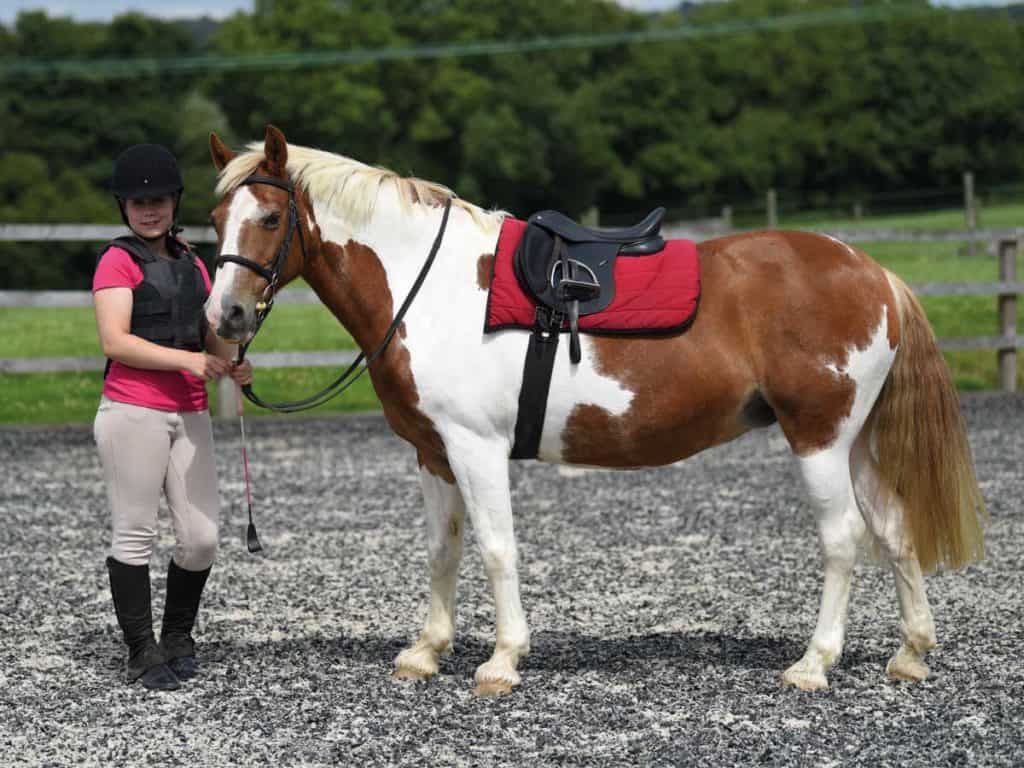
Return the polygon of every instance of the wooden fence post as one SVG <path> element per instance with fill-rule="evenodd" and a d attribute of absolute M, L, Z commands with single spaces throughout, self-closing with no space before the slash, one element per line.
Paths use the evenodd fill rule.
<path fill-rule="evenodd" d="M 1016 392 L 1017 354 L 1015 347 L 999 349 L 997 353 L 1000 387 L 1004 392 Z M 1017 334 L 1016 321 L 1016 312 L 1017 298 L 1016 294 L 999 294 L 997 300 L 1001 336 L 1015 338 Z M 1016 264 L 1018 249 L 1018 239 L 1002 239 L 998 245 L 1000 281 L 1011 282 L 1016 281 Z"/>
<path fill-rule="evenodd" d="M 975 230 L 977 225 L 975 197 L 974 190 L 974 179 L 973 172 L 965 171 L 963 177 L 964 195 L 965 217 L 966 227 L 969 233 L 968 250 L 968 255 L 972 257 L 976 256 Z"/>
<path fill-rule="evenodd" d="M 722 227 L 725 232 L 731 231 L 733 227 L 733 219 L 732 206 L 727 205 L 722 207 L 721 212 L 721 217 Z"/>
<path fill-rule="evenodd" d="M 770 229 L 776 229 L 778 224 L 777 209 L 777 199 L 776 190 L 772 188 L 767 191 L 766 197 L 767 219 L 767 227 Z"/>

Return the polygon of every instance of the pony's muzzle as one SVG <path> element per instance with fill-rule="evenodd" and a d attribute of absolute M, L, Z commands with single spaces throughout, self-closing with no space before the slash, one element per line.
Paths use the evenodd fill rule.
<path fill-rule="evenodd" d="M 221 310 L 219 322 L 216 327 L 216 332 L 218 336 L 226 340 L 242 342 L 251 336 L 254 330 L 255 316 L 255 309 L 248 309 L 238 302 L 225 297 L 221 305 Z"/>

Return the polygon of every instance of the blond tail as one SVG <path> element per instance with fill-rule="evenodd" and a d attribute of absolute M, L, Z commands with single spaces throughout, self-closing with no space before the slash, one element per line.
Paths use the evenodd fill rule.
<path fill-rule="evenodd" d="M 876 405 L 875 423 L 879 468 L 886 484 L 900 495 L 904 509 L 904 529 L 908 531 L 922 569 L 928 573 L 941 565 L 955 569 L 984 556 L 983 522 L 987 516 L 974 471 L 973 461 L 959 405 L 959 397 L 921 305 L 906 284 L 892 273 L 887 273 L 899 307 L 901 339 L 895 362 Z"/>

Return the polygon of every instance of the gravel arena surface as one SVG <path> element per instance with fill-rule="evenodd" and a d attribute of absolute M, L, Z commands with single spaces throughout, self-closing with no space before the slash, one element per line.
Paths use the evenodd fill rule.
<path fill-rule="evenodd" d="M 801 656 L 815 623 L 822 577 L 815 530 L 788 447 L 777 428 L 757 432 L 671 467 L 631 472 L 577 471 L 530 462 L 513 464 L 512 480 L 524 605 L 532 632 L 532 653 L 519 664 L 523 683 L 512 695 L 484 700 L 472 695 L 474 669 L 491 655 L 494 606 L 470 526 L 460 581 L 458 631 L 453 652 L 430 683 L 396 682 L 390 677 L 394 656 L 418 634 L 427 606 L 426 550 L 415 456 L 378 415 L 247 420 L 257 524 L 267 555 L 250 557 L 243 546 L 244 486 L 237 422 L 216 425 L 222 508 L 221 546 L 196 632 L 203 674 L 175 693 L 151 693 L 120 680 L 123 649 L 112 609 L 104 560 L 110 522 L 91 426 L 0 429 L 0 766 L 442 766 L 539 765 L 1024 766 L 1024 618 L 1024 396 L 978 394 L 963 399 L 981 485 L 991 513 L 987 559 L 963 571 L 927 579 L 940 642 L 930 656 L 931 678 L 918 685 L 889 681 L 883 667 L 900 642 L 893 577 L 866 558 L 856 569 L 845 654 L 830 675 L 830 690 L 813 695 L 780 686 L 780 672 Z M 164 510 L 154 572 L 155 616 L 160 617 L 172 537 Z"/>

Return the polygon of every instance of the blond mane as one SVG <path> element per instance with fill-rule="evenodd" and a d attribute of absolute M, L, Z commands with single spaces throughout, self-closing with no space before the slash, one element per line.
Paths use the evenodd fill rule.
<path fill-rule="evenodd" d="M 347 157 L 298 145 L 288 144 L 287 170 L 292 179 L 311 197 L 323 202 L 331 210 L 357 227 L 370 221 L 381 188 L 386 183 L 393 184 L 403 208 L 410 211 L 414 203 L 440 207 L 453 193 L 443 185 L 413 177 L 402 177 L 393 171 L 365 164 Z M 215 194 L 221 196 L 237 188 L 246 177 L 253 173 L 264 158 L 262 142 L 251 142 L 247 151 L 239 154 L 220 172 Z M 506 214 L 502 211 L 487 211 L 456 197 L 451 206 L 466 211 L 483 230 L 496 232 Z"/>

